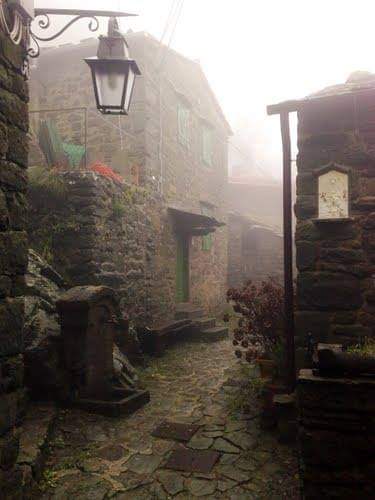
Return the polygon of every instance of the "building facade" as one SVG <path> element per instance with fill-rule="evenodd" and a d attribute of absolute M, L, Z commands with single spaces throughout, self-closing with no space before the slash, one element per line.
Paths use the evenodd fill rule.
<path fill-rule="evenodd" d="M 258 223 L 245 216 L 234 213 L 230 213 L 228 219 L 228 281 L 229 287 L 238 287 L 250 280 L 258 283 L 270 277 L 280 282 L 282 281 L 283 273 L 283 238 L 278 232 L 264 225 Z"/>
<path fill-rule="evenodd" d="M 104 117 L 96 112 L 89 70 L 82 59 L 96 54 L 97 40 L 86 40 L 77 45 L 67 45 L 50 49 L 43 54 L 32 74 L 32 107 L 35 112 L 32 120 L 33 136 L 40 139 L 42 123 L 52 123 L 63 143 L 69 147 L 84 146 L 88 165 L 98 161 L 111 167 L 126 180 L 125 192 L 131 188 L 143 202 L 136 204 L 143 212 L 143 221 L 147 228 L 134 245 L 123 244 L 115 255 L 110 252 L 112 232 L 107 237 L 107 250 L 101 258 L 92 256 L 93 272 L 85 275 L 85 282 L 91 276 L 90 282 L 113 284 L 108 278 L 108 272 L 120 272 L 122 281 L 116 288 L 138 290 L 139 273 L 148 280 L 146 299 L 136 316 L 155 320 L 173 318 L 177 303 L 194 303 L 211 312 L 220 310 L 224 300 L 227 282 L 227 231 L 226 226 L 227 202 L 227 141 L 231 131 L 206 79 L 200 65 L 161 45 L 147 33 L 130 33 L 127 37 L 131 54 L 138 62 L 143 76 L 137 80 L 129 117 Z M 131 211 L 125 210 L 118 226 L 134 227 L 133 236 L 142 225 L 133 226 Z M 101 230 L 96 222 L 94 240 L 98 241 L 108 228 L 102 210 Z M 79 270 L 83 264 L 87 265 L 88 254 L 81 251 L 83 262 L 77 254 L 74 259 L 74 267 Z M 133 273 L 128 264 L 141 261 L 140 272 Z M 72 283 L 77 284 L 84 278 L 71 271 Z M 127 293 L 124 300 L 132 311 L 133 299 Z M 30 164 L 37 164 L 41 158 L 32 154 Z M 51 113 L 39 110 L 57 110 Z M 60 63 L 56 72 L 56 59 Z M 80 109 L 65 111 L 75 107 Z M 85 133 L 85 115 L 87 128 Z"/>

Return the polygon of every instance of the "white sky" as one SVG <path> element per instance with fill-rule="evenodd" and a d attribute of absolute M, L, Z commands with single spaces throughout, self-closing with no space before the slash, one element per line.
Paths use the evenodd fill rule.
<path fill-rule="evenodd" d="M 184 8 L 172 44 L 173 48 L 194 59 L 199 59 L 228 119 L 235 130 L 241 125 L 241 144 L 248 139 L 249 150 L 259 166 L 279 177 L 281 169 L 279 131 L 277 117 L 266 117 L 266 105 L 287 99 L 302 97 L 325 86 L 343 82 L 352 71 L 359 70 L 375 71 L 375 2 L 370 0 L 232 0 L 185 0 Z M 160 38 L 172 0 L 36 0 L 36 7 L 118 9 L 139 14 L 139 18 L 122 21 L 122 29 L 145 30 Z M 80 26 L 69 32 L 63 41 L 76 41 L 91 36 L 82 20 Z"/>

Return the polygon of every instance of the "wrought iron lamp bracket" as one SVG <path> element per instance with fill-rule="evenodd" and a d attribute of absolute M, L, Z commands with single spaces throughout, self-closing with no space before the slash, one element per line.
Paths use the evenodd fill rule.
<path fill-rule="evenodd" d="M 49 42 L 54 40 L 58 38 L 65 32 L 73 25 L 77 22 L 82 19 L 88 19 L 89 21 L 88 29 L 92 32 L 98 31 L 99 27 L 99 21 L 97 17 L 93 15 L 79 14 L 74 17 L 62 28 L 54 34 L 44 37 L 40 36 L 35 33 L 30 24 L 30 30 L 29 32 L 31 40 L 34 45 L 29 47 L 28 52 L 28 56 L 32 58 L 37 58 L 40 54 L 40 46 L 39 42 Z M 40 29 L 47 30 L 51 26 L 51 22 L 49 14 L 45 13 L 41 13 L 36 15 L 35 21 Z"/>
<path fill-rule="evenodd" d="M 82 19 L 86 19 L 89 21 L 88 28 L 90 32 L 94 32 L 98 31 L 100 26 L 98 18 L 102 17 L 107 18 L 116 18 L 134 16 L 135 14 L 113 11 L 84 10 L 70 9 L 47 9 L 39 8 L 34 10 L 35 14 L 34 20 L 32 17 L 25 15 L 19 10 L 15 8 L 8 12 L 7 9 L 6 0 L 0 0 L 0 28 L 8 35 L 12 42 L 19 45 L 23 40 L 26 46 L 26 56 L 23 64 L 22 73 L 27 77 L 29 73 L 29 57 L 36 58 L 40 55 L 40 42 L 49 42 L 58 38 L 77 22 Z M 51 26 L 51 20 L 50 16 L 66 16 L 71 18 L 64 27 L 58 30 L 57 32 L 47 36 L 42 36 L 33 30 L 34 22 L 40 30 L 48 30 Z"/>

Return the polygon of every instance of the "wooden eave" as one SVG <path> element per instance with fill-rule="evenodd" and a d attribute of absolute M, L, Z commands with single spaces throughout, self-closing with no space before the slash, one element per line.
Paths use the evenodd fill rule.
<path fill-rule="evenodd" d="M 332 94 L 325 94 L 313 96 L 297 100 L 290 100 L 267 106 L 267 114 L 271 115 L 295 112 L 300 111 L 310 105 L 321 104 L 326 104 L 341 100 L 347 100 L 359 97 L 365 97 L 373 95 L 375 99 L 375 88 L 352 91 L 331 93 Z"/>

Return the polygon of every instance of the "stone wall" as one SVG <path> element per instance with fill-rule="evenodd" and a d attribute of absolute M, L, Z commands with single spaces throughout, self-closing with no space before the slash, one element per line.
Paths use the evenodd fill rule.
<path fill-rule="evenodd" d="M 0 30 L 0 491 L 11 494 L 21 479 L 22 471 L 12 468 L 17 459 L 19 438 L 16 427 L 24 410 L 25 394 L 23 387 L 23 335 L 24 305 L 22 297 L 24 284 L 24 276 L 27 265 L 27 238 L 25 230 L 26 203 L 25 194 L 27 183 L 26 175 L 27 159 L 27 143 L 26 136 L 28 128 L 28 88 L 20 72 L 23 62 L 23 49 L 14 45 Z"/>
<path fill-rule="evenodd" d="M 301 464 L 300 471 L 303 484 L 303 496 L 304 500 L 329 499 L 343 499 L 358 498 L 369 500 L 373 498 L 375 485 L 373 470 L 375 465 L 374 458 L 375 436 L 373 426 L 375 415 L 375 381 L 368 378 L 347 379 L 343 378 L 328 378 L 312 375 L 312 370 L 301 370 L 298 386 L 298 398 L 300 425 L 299 434 Z"/>
<path fill-rule="evenodd" d="M 228 282 L 230 287 L 237 287 L 242 285 L 248 280 L 259 282 L 271 276 L 281 281 L 283 276 L 283 240 L 281 236 L 269 228 L 257 224 L 245 217 L 234 214 L 229 215 L 228 227 L 229 231 L 228 238 Z"/>
<path fill-rule="evenodd" d="M 48 227 L 47 234 L 52 234 L 52 238 L 48 240 L 47 254 L 58 271 L 62 273 L 70 286 L 83 285 L 103 285 L 113 287 L 120 295 L 123 309 L 135 322 L 149 323 L 151 318 L 164 313 L 167 306 L 163 307 L 160 293 L 163 289 L 164 278 L 158 272 L 157 258 L 160 242 L 159 231 L 163 230 L 162 207 L 157 196 L 151 197 L 143 188 L 119 182 L 92 172 L 69 171 L 58 175 L 63 185 L 63 197 L 53 203 L 54 216 L 50 217 L 51 206 L 45 198 L 40 205 L 36 205 L 35 198 L 41 195 L 36 193 L 31 199 L 30 243 L 41 252 L 46 245 L 40 240 L 45 237 L 44 227 Z M 158 297 L 153 297 L 153 292 L 157 293 L 158 285 Z M 155 310 L 158 303 L 161 311 Z"/>
<path fill-rule="evenodd" d="M 348 344 L 358 343 L 361 338 L 374 335 L 375 307 L 374 271 L 375 253 L 374 235 L 375 221 L 375 158 L 374 95 L 368 93 L 353 95 L 352 99 L 339 95 L 333 96 L 322 104 L 318 101 L 306 107 L 299 113 L 298 138 L 298 154 L 297 201 L 295 209 L 297 218 L 296 237 L 297 264 L 298 270 L 296 323 L 299 351 L 305 346 L 307 333 L 311 332 L 317 341 Z M 349 204 L 350 218 L 343 222 L 320 223 L 315 220 L 318 216 L 318 181 L 315 175 L 318 169 L 333 161 L 349 169 Z"/>

